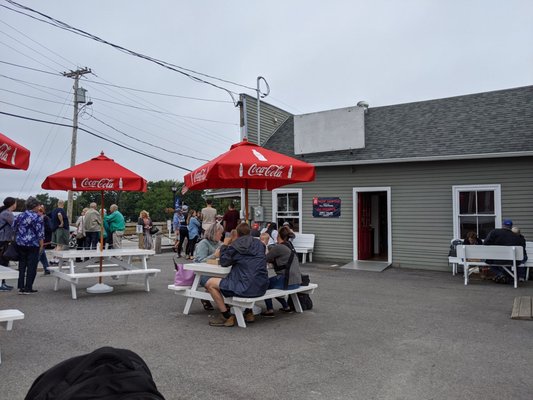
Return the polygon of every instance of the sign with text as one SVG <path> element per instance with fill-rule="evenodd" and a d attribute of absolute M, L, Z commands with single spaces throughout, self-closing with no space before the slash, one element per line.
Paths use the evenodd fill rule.
<path fill-rule="evenodd" d="M 313 218 L 336 218 L 340 217 L 341 213 L 341 199 L 337 197 L 313 197 Z"/>

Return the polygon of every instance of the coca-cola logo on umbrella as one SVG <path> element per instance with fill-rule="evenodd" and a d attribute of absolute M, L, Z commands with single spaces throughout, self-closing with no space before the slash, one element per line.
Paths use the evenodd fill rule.
<path fill-rule="evenodd" d="M 283 171 L 285 167 L 280 165 L 259 166 L 256 164 L 252 164 L 247 171 L 249 176 L 261 176 L 275 178 L 283 178 Z"/>
<path fill-rule="evenodd" d="M 111 178 L 107 178 L 95 179 L 84 178 L 81 183 L 81 187 L 84 188 L 88 188 L 109 189 L 113 189 L 114 187 L 114 183 L 115 179 Z"/>
<path fill-rule="evenodd" d="M 4 142 L 0 147 L 0 160 L 7 162 L 9 162 L 8 157 L 9 157 L 9 153 L 13 147 Z M 15 165 L 16 149 L 15 150 L 12 155 L 11 164 Z"/>
<path fill-rule="evenodd" d="M 194 172 L 192 178 L 194 183 L 196 183 L 201 182 L 206 180 L 208 171 L 208 168 L 203 168 L 199 170 Z"/>

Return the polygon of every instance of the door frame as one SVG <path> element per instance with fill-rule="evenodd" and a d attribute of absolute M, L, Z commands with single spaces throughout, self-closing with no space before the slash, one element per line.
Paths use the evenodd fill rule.
<path fill-rule="evenodd" d="M 387 224 L 388 256 L 388 263 L 392 264 L 392 237 L 391 204 L 391 187 L 353 187 L 353 219 L 354 223 L 352 228 L 353 230 L 353 260 L 358 261 L 358 235 L 357 228 L 359 223 L 358 212 L 358 192 L 386 192 L 387 198 Z"/>

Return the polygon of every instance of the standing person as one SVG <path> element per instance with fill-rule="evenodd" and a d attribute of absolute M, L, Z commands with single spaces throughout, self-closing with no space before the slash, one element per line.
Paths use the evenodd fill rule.
<path fill-rule="evenodd" d="M 179 218 L 180 209 L 177 209 L 174 211 L 172 223 L 173 229 L 175 236 L 175 240 L 173 248 L 173 251 L 176 252 L 179 245 L 180 240 L 179 229 L 180 225 Z"/>
<path fill-rule="evenodd" d="M 258 297 L 264 295 L 269 284 L 264 245 L 259 241 L 250 236 L 250 226 L 246 223 L 242 223 L 237 226 L 237 239 L 231 242 L 231 237 L 225 238 L 225 244 L 220 249 L 220 263 L 221 267 L 233 266 L 227 277 L 222 278 L 212 277 L 206 282 L 205 287 L 212 297 L 221 313 L 220 317 L 209 322 L 210 326 L 224 326 L 229 327 L 235 325 L 235 316 L 231 314 L 229 310 L 224 303 L 224 297 Z M 253 322 L 254 318 L 252 310 L 247 309 L 244 314 L 246 322 Z"/>
<path fill-rule="evenodd" d="M 54 209 L 51 214 L 52 236 L 52 242 L 56 244 L 56 250 L 68 249 L 69 243 L 69 222 L 67 214 L 64 208 L 64 200 L 59 200 L 57 208 Z"/>
<path fill-rule="evenodd" d="M 271 247 L 266 256 L 267 262 L 273 264 L 276 275 L 269 279 L 269 289 L 279 289 L 288 290 L 298 288 L 301 284 L 301 274 L 299 262 L 294 247 L 290 241 L 291 231 L 288 226 L 284 226 L 278 231 L 277 244 Z M 265 299 L 266 310 L 260 314 L 266 317 L 274 317 L 273 304 L 271 299 Z M 292 311 L 284 297 L 275 298 L 283 306 L 279 311 L 288 312 Z"/>
<path fill-rule="evenodd" d="M 89 204 L 89 208 L 86 212 L 84 218 L 84 227 L 86 238 L 85 247 L 90 250 L 98 248 L 98 244 L 100 237 L 100 232 L 102 224 L 102 219 L 100 213 L 96 210 L 97 204 L 93 202 Z"/>
<path fill-rule="evenodd" d="M 228 207 L 228 212 L 227 210 L 222 219 L 222 223 L 225 230 L 226 235 L 227 235 L 234 229 L 235 229 L 240 222 L 240 216 L 239 211 L 236 210 L 233 202 L 231 202 Z"/>
<path fill-rule="evenodd" d="M 277 229 L 277 225 L 275 222 L 270 222 L 266 231 L 268 234 L 270 238 L 269 239 L 268 246 L 274 245 L 277 243 L 278 233 Z"/>
<path fill-rule="evenodd" d="M 143 226 L 144 244 L 144 249 L 148 250 L 152 249 L 153 243 L 152 235 L 150 232 L 153 226 L 153 224 L 148 212 L 146 210 L 142 210 L 139 215 L 138 224 Z"/>
<path fill-rule="evenodd" d="M 524 236 L 519 236 L 512 232 L 513 221 L 509 219 L 505 219 L 502 224 L 502 228 L 491 230 L 484 241 L 484 245 L 520 246 L 522 246 L 524 250 L 524 260 L 527 260 L 526 247 L 526 242 Z M 510 276 L 506 273 L 505 269 L 499 266 L 491 266 L 490 269 L 495 275 L 493 279 L 497 283 L 501 283 L 506 284 L 511 282 Z M 525 268 L 518 267 L 517 270 L 518 278 L 522 281 L 525 275 Z M 501 265 L 506 262 L 500 261 L 495 262 L 492 260 L 486 260 L 487 264 L 497 264 Z M 510 260 L 507 264 L 511 264 Z"/>
<path fill-rule="evenodd" d="M 3 205 L 0 209 L 0 248 L 5 250 L 9 244 L 14 238 L 13 223 L 15 218 L 13 212 L 16 209 L 17 205 L 16 199 L 12 197 L 6 197 L 3 202 Z M 0 288 L 0 291 L 9 291 L 13 289 L 13 287 L 7 284 L 3 278 Z M 0 256 L 0 265 L 5 266 L 9 266 L 9 260 L 4 258 Z"/>
<path fill-rule="evenodd" d="M 180 240 L 179 240 L 177 249 L 178 257 L 182 257 L 182 251 L 185 247 L 186 255 L 187 255 L 188 242 L 189 238 L 188 227 L 188 206 L 184 204 L 181 209 L 178 215 L 179 221 L 179 234 Z M 184 242 L 187 238 L 187 244 Z"/>
<path fill-rule="evenodd" d="M 210 226 L 212 226 L 216 221 L 216 217 L 217 213 L 216 209 L 212 207 L 212 200 L 207 198 L 206 203 L 206 207 L 205 207 L 201 210 L 202 218 L 202 228 L 204 232 L 208 230 Z"/>
<path fill-rule="evenodd" d="M 125 225 L 125 220 L 123 216 L 118 209 L 118 207 L 116 204 L 112 204 L 109 209 L 110 213 L 106 215 L 105 220 L 108 225 L 110 234 L 112 237 L 112 245 L 114 249 L 118 249 L 122 248 L 122 240 L 124 235 Z"/>
<path fill-rule="evenodd" d="M 52 239 L 51 241 L 52 233 L 50 217 L 45 213 L 45 209 L 42 204 L 38 209 L 38 215 L 42 218 L 43 222 L 44 230 L 44 237 L 43 248 L 39 256 L 39 261 L 43 265 L 44 275 L 50 275 L 49 266 L 49 262 L 47 258 L 46 249 L 52 247 L 51 245 Z"/>
<path fill-rule="evenodd" d="M 190 210 L 187 221 L 188 225 L 188 240 L 186 252 L 186 258 L 193 261 L 193 258 L 195 247 L 200 235 L 201 225 L 196 215 L 197 215 L 196 210 Z"/>
<path fill-rule="evenodd" d="M 38 214 L 39 202 L 33 197 L 29 197 L 26 202 L 26 211 L 16 217 L 14 224 L 14 229 L 16 237 L 16 243 L 19 256 L 19 275 L 18 284 L 19 294 L 32 294 L 38 292 L 33 287 L 40 253 L 43 249 L 44 245 L 44 227 L 42 219 Z"/>
<path fill-rule="evenodd" d="M 78 218 L 75 225 L 76 227 L 76 241 L 77 245 L 76 246 L 77 250 L 83 250 L 85 247 L 86 239 L 85 226 L 84 221 L 85 223 L 85 215 L 89 208 L 83 208 L 81 214 Z M 76 258 L 76 262 L 84 261 L 80 258 Z M 46 243 L 45 244 L 45 248 L 47 248 Z"/>

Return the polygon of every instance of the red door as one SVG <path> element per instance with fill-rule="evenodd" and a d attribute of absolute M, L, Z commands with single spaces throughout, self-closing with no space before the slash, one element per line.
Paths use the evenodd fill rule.
<path fill-rule="evenodd" d="M 372 254 L 372 230 L 370 225 L 371 219 L 371 202 L 370 193 L 363 193 L 359 192 L 358 197 L 358 260 L 365 260 L 371 258 Z"/>

